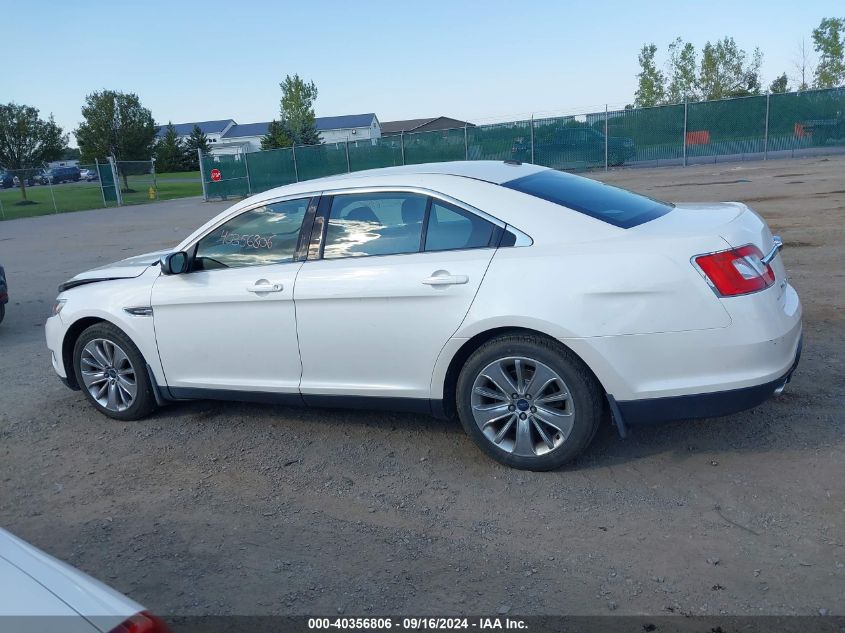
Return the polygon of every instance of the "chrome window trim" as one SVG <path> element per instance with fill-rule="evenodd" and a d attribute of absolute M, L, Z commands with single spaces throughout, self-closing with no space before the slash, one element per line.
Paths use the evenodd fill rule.
<path fill-rule="evenodd" d="M 303 192 L 265 199 L 226 215 L 206 231 L 186 245 L 182 250 L 188 251 L 196 246 L 198 242 L 227 222 L 245 213 L 267 205 L 299 199 L 305 199 L 323 196 L 351 194 L 382 193 L 414 193 L 435 198 L 454 205 L 476 215 L 500 228 L 513 234 L 516 239 L 514 247 L 532 246 L 533 242 L 532 238 L 524 232 L 486 212 L 446 194 L 425 187 L 393 185 L 339 187 L 308 192 Z"/>

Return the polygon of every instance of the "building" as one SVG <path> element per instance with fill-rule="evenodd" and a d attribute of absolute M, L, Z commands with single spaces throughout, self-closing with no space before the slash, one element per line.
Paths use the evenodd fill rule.
<path fill-rule="evenodd" d="M 194 126 L 198 125 L 208 138 L 212 154 L 234 154 L 261 150 L 261 140 L 267 133 L 270 122 L 238 124 L 232 119 L 216 121 L 175 124 L 177 135 L 183 140 L 189 136 Z M 377 138 L 381 136 L 380 124 L 374 113 L 358 114 L 316 118 L 316 126 L 323 143 L 332 143 Z M 157 132 L 159 138 L 166 133 L 166 126 L 160 126 Z"/>
<path fill-rule="evenodd" d="M 184 141 L 189 137 L 193 130 L 194 126 L 198 126 L 206 136 L 211 147 L 220 142 L 226 132 L 232 127 L 236 125 L 233 119 L 220 120 L 196 122 L 174 124 L 174 127 L 180 140 Z M 167 124 L 158 126 L 156 137 L 161 138 L 167 133 Z"/>
<path fill-rule="evenodd" d="M 381 132 L 382 136 L 387 136 L 412 133 L 427 132 L 460 128 L 467 127 L 474 127 L 474 124 L 448 117 L 442 116 L 437 117 L 383 122 L 381 125 Z"/>

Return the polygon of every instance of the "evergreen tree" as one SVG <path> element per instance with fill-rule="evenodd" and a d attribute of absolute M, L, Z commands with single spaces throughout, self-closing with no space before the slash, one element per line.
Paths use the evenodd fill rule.
<path fill-rule="evenodd" d="M 178 135 L 175 128 L 172 123 L 168 123 L 165 134 L 158 141 L 155 147 L 156 171 L 166 173 L 170 172 L 183 171 L 186 167 L 186 154 L 185 147 Z"/>
<path fill-rule="evenodd" d="M 261 149 L 266 150 L 291 147 L 292 141 L 285 128 L 282 122 L 274 120 L 269 124 L 267 134 L 261 139 Z"/>
<path fill-rule="evenodd" d="M 198 150 L 202 151 L 203 155 L 207 155 L 210 151 L 210 145 L 204 132 L 195 124 L 191 133 L 185 142 L 186 164 L 188 170 L 199 170 L 199 163 Z"/>

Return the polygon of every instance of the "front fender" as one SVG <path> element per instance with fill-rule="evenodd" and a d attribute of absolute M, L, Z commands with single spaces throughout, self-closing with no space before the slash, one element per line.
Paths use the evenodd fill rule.
<path fill-rule="evenodd" d="M 77 287 L 60 295 L 66 302 L 60 314 L 63 326 L 61 352 L 63 365 L 68 366 L 70 360 L 67 356 L 69 345 L 68 337 L 78 335 L 80 322 L 87 319 L 95 319 L 109 322 L 122 330 L 138 348 L 159 384 L 165 384 L 165 379 L 158 352 L 152 315 L 140 316 L 130 314 L 124 309 L 135 307 L 149 307 L 153 282 L 160 274 L 158 268 L 150 268 L 140 276 L 135 278 L 97 282 Z"/>

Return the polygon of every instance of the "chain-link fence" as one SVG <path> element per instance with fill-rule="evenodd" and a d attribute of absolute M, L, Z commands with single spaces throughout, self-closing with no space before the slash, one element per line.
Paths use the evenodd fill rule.
<path fill-rule="evenodd" d="M 97 164 L 51 167 L 37 167 L 15 170 L 0 170 L 0 219 L 10 219 L 35 215 L 104 207 L 109 205 L 103 196 Z"/>
<path fill-rule="evenodd" d="M 201 176 L 205 199 L 246 196 L 294 182 L 347 172 L 398 165 L 457 160 L 518 160 L 570 171 L 617 167 L 685 165 L 713 162 L 808 156 L 845 152 L 845 87 L 826 90 L 797 92 L 643 108 L 612 109 L 563 117 L 541 118 L 420 133 L 410 133 L 374 139 L 217 156 L 201 156 Z"/>
<path fill-rule="evenodd" d="M 0 170 L 0 219 L 6 219 L 141 203 L 159 199 L 159 192 L 153 160 L 141 161 L 118 161 L 103 159 L 91 164 L 73 164 L 12 170 Z M 195 195 L 199 193 L 192 178 L 190 187 Z"/>

